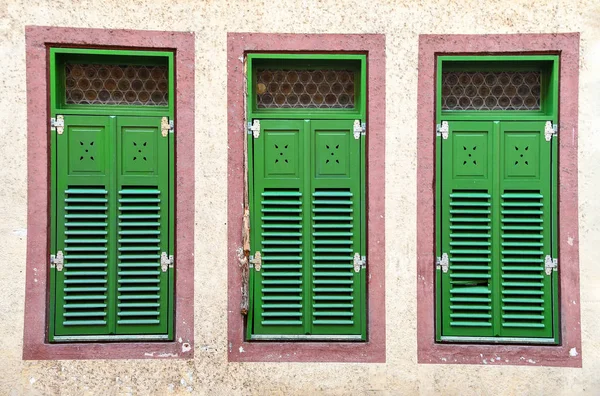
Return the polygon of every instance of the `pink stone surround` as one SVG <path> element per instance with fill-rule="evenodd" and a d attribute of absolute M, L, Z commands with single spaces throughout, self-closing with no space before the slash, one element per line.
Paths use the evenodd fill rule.
<path fill-rule="evenodd" d="M 578 155 L 577 146 L 578 124 L 579 33 L 561 34 L 469 35 L 421 35 L 419 39 L 418 115 L 417 218 L 417 282 L 418 320 L 417 331 L 419 363 L 511 365 L 582 367 L 580 315 L 579 249 L 578 226 Z M 559 151 L 558 200 L 560 308 L 561 343 L 557 346 L 439 344 L 435 342 L 435 277 L 433 264 L 435 259 L 435 102 L 436 55 L 482 54 L 560 54 L 559 129 Z"/>
<path fill-rule="evenodd" d="M 352 35 L 339 34 L 273 34 L 229 33 L 227 38 L 228 102 L 228 339 L 228 360 L 239 362 L 261 361 L 282 362 L 385 362 L 385 207 L 384 203 L 385 187 L 385 114 L 385 36 L 378 34 Z M 367 294 L 368 318 L 368 341 L 360 343 L 354 342 L 249 342 L 244 340 L 244 317 L 240 314 L 241 288 L 241 273 L 238 263 L 237 249 L 242 245 L 241 235 L 244 197 L 244 173 L 246 169 L 243 159 L 244 140 L 246 136 L 245 125 L 245 83 L 244 64 L 240 61 L 248 52 L 349 53 L 367 54 L 368 83 L 367 104 L 367 237 L 368 275 Z"/>
<path fill-rule="evenodd" d="M 192 358 L 194 350 L 193 314 L 194 310 L 193 275 L 194 229 L 194 39 L 193 33 L 122 30 L 65 28 L 28 26 L 26 30 L 27 125 L 28 201 L 25 317 L 24 322 L 23 360 L 66 359 L 131 359 Z M 49 344 L 47 340 L 49 285 L 49 157 L 49 47 L 68 47 L 161 50 L 173 51 L 175 55 L 175 120 L 176 184 L 175 255 L 176 259 L 175 292 L 175 342 L 140 342 Z"/>

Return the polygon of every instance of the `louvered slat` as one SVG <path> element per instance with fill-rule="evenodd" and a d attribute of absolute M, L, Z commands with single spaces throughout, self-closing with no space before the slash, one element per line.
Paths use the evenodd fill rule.
<path fill-rule="evenodd" d="M 465 327 L 492 328 L 492 309 L 491 270 L 492 254 L 491 196 L 487 191 L 469 190 L 453 190 L 450 195 L 449 266 L 450 288 L 450 327 Z"/>
<path fill-rule="evenodd" d="M 64 263 L 63 314 L 62 325 L 68 327 L 78 326 L 82 328 L 103 326 L 107 325 L 108 317 L 107 303 L 108 295 L 107 275 L 108 259 L 108 219 L 107 206 L 108 201 L 107 190 L 102 186 L 92 186 L 83 188 L 76 186 L 69 186 L 65 192 L 64 207 L 65 212 L 64 251 Z"/>
<path fill-rule="evenodd" d="M 117 325 L 125 326 L 132 325 L 159 325 L 161 305 L 167 302 L 161 300 L 161 273 L 160 262 L 161 250 L 160 243 L 161 239 L 160 226 L 162 219 L 160 208 L 161 198 L 160 190 L 155 187 L 125 187 L 119 191 L 118 230 L 117 283 Z"/>
<path fill-rule="evenodd" d="M 302 310 L 303 306 L 302 293 L 303 289 L 302 266 L 303 252 L 301 232 L 302 226 L 302 208 L 301 193 L 297 190 L 266 189 L 262 194 L 261 207 L 261 249 L 263 264 L 260 272 L 262 276 L 261 285 L 262 305 L 261 322 L 262 326 L 279 326 L 302 325 Z"/>
<path fill-rule="evenodd" d="M 314 325 L 354 325 L 356 318 L 354 318 L 355 296 L 353 261 L 353 239 L 355 231 L 353 227 L 353 195 L 349 189 L 317 189 L 312 196 L 312 266 L 313 270 L 312 283 L 312 312 Z"/>
<path fill-rule="evenodd" d="M 501 257 L 502 279 L 502 328 L 545 328 L 544 304 L 545 300 L 544 285 L 545 274 L 544 269 L 543 231 L 545 220 L 543 216 L 543 195 L 537 191 L 527 192 L 509 192 L 502 193 L 501 224 L 502 241 L 501 245 L 502 253 Z"/>

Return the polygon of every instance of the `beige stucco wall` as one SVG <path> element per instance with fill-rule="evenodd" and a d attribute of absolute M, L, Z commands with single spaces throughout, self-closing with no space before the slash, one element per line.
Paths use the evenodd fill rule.
<path fill-rule="evenodd" d="M 206 1 L 134 0 L 79 1 L 0 0 L 0 157 L 0 356 L 0 394 L 158 394 L 169 393 L 254 394 L 345 393 L 376 394 L 600 394 L 600 267 L 596 256 L 600 240 L 600 186 L 598 126 L 600 122 L 600 2 L 596 0 L 555 0 L 542 2 L 530 0 L 459 1 L 423 0 L 410 2 L 374 0 L 269 1 L 221 0 Z M 211 257 L 196 263 L 195 330 L 196 348 L 194 361 L 75 361 L 25 362 L 21 361 L 25 270 L 26 216 L 26 133 L 25 56 L 24 27 L 28 25 L 192 31 L 196 34 L 196 257 Z M 535 367 L 436 365 L 416 365 L 416 119 L 418 34 L 426 33 L 526 33 L 581 32 L 579 136 L 579 187 L 583 369 Z M 226 153 L 226 33 L 240 31 L 310 33 L 385 33 L 387 48 L 386 284 L 387 330 L 387 364 L 227 363 L 226 300 Z"/>

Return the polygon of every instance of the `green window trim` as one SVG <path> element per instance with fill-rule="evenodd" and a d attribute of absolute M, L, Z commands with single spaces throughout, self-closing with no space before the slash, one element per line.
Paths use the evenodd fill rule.
<path fill-rule="evenodd" d="M 556 123 L 558 97 L 556 80 L 547 89 L 553 95 L 547 99 L 546 113 L 535 117 L 525 111 L 479 111 L 441 111 L 440 79 L 442 70 L 462 70 L 468 60 L 469 70 L 479 70 L 481 59 L 498 69 L 496 62 L 515 70 L 516 61 L 543 61 L 548 70 L 557 70 L 558 56 L 514 57 L 440 57 L 438 63 L 437 120 L 448 124 L 448 136 L 437 135 L 436 144 L 436 187 L 437 191 L 436 218 L 436 254 L 439 259 L 448 258 L 447 272 L 438 264 L 436 268 L 436 341 L 441 342 L 509 343 L 532 344 L 559 344 L 558 271 L 545 272 L 545 258 L 557 258 L 557 139 L 555 134 L 548 141 L 545 136 L 546 122 Z M 525 63 L 521 67 L 530 70 L 531 64 Z"/>
<path fill-rule="evenodd" d="M 51 100 L 52 117 L 63 116 L 64 127 L 51 131 L 51 219 L 50 246 L 53 255 L 62 254 L 64 258 L 62 268 L 54 265 L 50 272 L 49 342 L 66 342 L 173 340 L 174 269 L 169 257 L 173 255 L 174 239 L 174 187 L 174 137 L 163 125 L 173 119 L 172 104 L 139 111 L 141 106 L 100 105 L 82 106 L 63 106 L 55 100 Z M 111 63 L 116 60 L 137 59 L 152 63 L 150 56 L 157 54 L 172 65 L 172 53 L 144 51 L 115 51 L 51 48 L 51 98 L 55 98 L 62 83 L 55 66 L 60 63 L 62 54 L 76 54 L 84 61 Z M 169 67 L 169 91 L 173 92 L 172 66 Z"/>
<path fill-rule="evenodd" d="M 249 203 L 251 220 L 251 259 L 259 252 L 262 260 L 261 268 L 251 264 L 249 284 L 250 299 L 246 333 L 247 340 L 365 341 L 366 337 L 366 270 L 363 266 L 354 269 L 354 257 L 362 258 L 366 254 L 365 177 L 365 137 L 361 134 L 357 140 L 354 135 L 354 121 L 365 122 L 365 105 L 366 57 L 362 55 L 248 54 L 248 120 L 261 123 L 258 137 L 248 134 Z M 359 65 L 356 91 L 359 97 L 354 109 L 255 109 L 253 102 L 255 89 L 252 73 L 257 64 L 292 67 L 318 67 L 334 65 L 347 70 L 346 59 Z"/>

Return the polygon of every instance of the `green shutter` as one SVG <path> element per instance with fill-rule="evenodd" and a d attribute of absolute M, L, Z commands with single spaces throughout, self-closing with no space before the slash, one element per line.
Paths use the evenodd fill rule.
<path fill-rule="evenodd" d="M 160 252 L 168 252 L 168 218 L 169 198 L 168 161 L 169 151 L 167 139 L 161 136 L 160 117 L 66 116 L 64 132 L 56 135 L 56 245 L 55 250 L 64 252 L 64 267 L 62 271 L 54 270 L 51 294 L 54 316 L 51 325 L 54 331 L 50 338 L 65 336 L 94 336 L 166 334 L 168 311 L 168 273 L 160 270 Z"/>
<path fill-rule="evenodd" d="M 169 271 L 161 271 L 161 253 L 169 254 L 168 243 L 169 232 L 168 211 L 169 206 L 168 173 L 168 139 L 161 134 L 161 117 L 119 117 L 117 121 L 117 178 L 118 200 L 117 279 L 117 291 L 116 328 L 117 334 L 164 334 L 167 330 L 168 286 Z"/>
<path fill-rule="evenodd" d="M 353 265 L 354 253 L 363 254 L 360 244 L 361 228 L 360 205 L 361 190 L 360 171 L 360 141 L 353 138 L 353 121 L 262 120 L 260 136 L 252 140 L 253 173 L 251 177 L 253 185 L 252 235 L 253 253 L 260 250 L 262 258 L 262 269 L 253 271 L 251 326 L 250 336 L 276 336 L 361 335 L 361 327 L 364 317 L 361 293 L 364 282 L 364 271 L 355 272 Z"/>
<path fill-rule="evenodd" d="M 544 135 L 544 122 L 500 122 L 450 121 L 449 138 L 442 140 L 441 243 L 442 252 L 449 254 L 449 272 L 441 272 L 442 336 L 529 338 L 549 338 L 553 336 L 552 322 L 557 309 L 552 304 L 552 283 L 555 275 L 546 275 L 544 269 L 544 257 L 551 254 L 551 142 L 546 141 Z"/>
<path fill-rule="evenodd" d="M 360 299 L 363 271 L 355 272 L 353 262 L 354 253 L 363 254 L 360 244 L 360 199 L 361 195 L 360 180 L 360 141 L 353 137 L 353 121 L 322 121 L 312 120 L 311 125 L 311 239 L 311 258 L 308 262 L 312 289 L 311 296 L 312 310 L 312 334 L 349 335 L 361 333 L 362 312 Z"/>
<path fill-rule="evenodd" d="M 545 255 L 552 255 L 551 244 L 551 143 L 545 140 L 544 131 L 545 122 L 531 122 L 501 122 L 500 127 L 500 176 L 498 193 L 500 206 L 500 277 L 499 281 L 501 318 L 501 326 L 499 335 L 509 337 L 553 337 L 552 276 L 545 273 L 544 266 Z"/>
<path fill-rule="evenodd" d="M 308 207 L 305 196 L 308 189 L 305 183 L 305 151 L 307 134 L 302 121 L 275 121 L 263 120 L 261 124 L 260 137 L 254 140 L 254 198 L 255 208 L 252 212 L 253 220 L 253 247 L 261 252 L 263 261 L 261 271 L 254 271 L 254 297 L 253 302 L 254 334 L 298 335 L 305 333 L 307 303 L 305 297 L 305 263 L 307 254 L 305 232 Z"/>
<path fill-rule="evenodd" d="M 464 336 L 490 336 L 494 335 L 492 322 L 493 304 L 492 270 L 494 259 L 492 244 L 493 220 L 492 208 L 495 204 L 493 188 L 493 158 L 494 146 L 492 122 L 457 122 L 450 122 L 449 138 L 442 142 L 442 251 L 449 255 L 449 271 L 442 274 L 442 307 L 443 335 Z"/>

